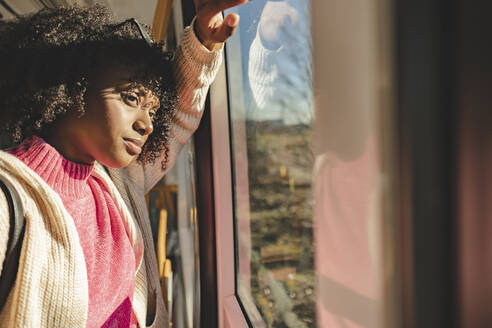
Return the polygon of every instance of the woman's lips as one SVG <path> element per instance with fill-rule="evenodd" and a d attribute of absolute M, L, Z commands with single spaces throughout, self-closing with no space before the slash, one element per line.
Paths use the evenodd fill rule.
<path fill-rule="evenodd" d="M 138 155 L 141 153 L 142 149 L 143 142 L 140 141 L 140 140 L 129 138 L 123 138 L 123 139 L 125 143 L 127 152 L 132 155 Z"/>

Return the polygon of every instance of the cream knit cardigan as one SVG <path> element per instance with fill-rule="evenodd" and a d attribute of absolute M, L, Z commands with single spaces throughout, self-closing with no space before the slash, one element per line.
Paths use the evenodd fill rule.
<path fill-rule="evenodd" d="M 64 207 L 60 198 L 36 173 L 15 157 L 0 150 L 0 174 L 11 182 L 19 192 L 25 209 L 26 225 L 17 278 L 4 308 L 0 314 L 0 327 L 85 327 L 88 309 L 88 283 L 84 256 L 73 220 Z M 161 169 L 160 160 L 153 165 L 143 166 L 136 162 L 124 169 L 108 169 L 97 163 L 92 174 L 101 179 L 113 197 L 124 218 L 138 265 L 136 274 L 133 307 L 140 327 L 146 327 L 146 316 L 150 315 L 154 317 L 151 327 L 167 327 L 168 316 L 162 299 L 151 230 L 144 196 L 167 171 Z M 221 63 L 222 57 L 221 51 L 210 52 L 198 41 L 191 28 L 186 28 L 176 53 L 177 81 L 179 103 L 168 146 L 168 168 L 172 167 L 179 151 L 198 126 L 200 120 L 207 91 Z M 8 209 L 4 194 L 0 192 L 0 262 L 2 266 L 6 250 L 9 228 Z"/>

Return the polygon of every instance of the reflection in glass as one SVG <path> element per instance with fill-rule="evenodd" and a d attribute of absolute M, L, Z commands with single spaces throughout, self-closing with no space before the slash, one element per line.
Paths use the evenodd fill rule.
<path fill-rule="evenodd" d="M 281 1 L 256 1 L 240 7 L 241 25 L 236 38 L 227 46 L 230 105 L 231 111 L 235 180 L 235 211 L 239 258 L 238 290 L 241 301 L 255 327 L 315 327 L 315 285 L 313 231 L 313 205 L 311 187 L 313 160 L 311 149 L 312 119 L 310 23 L 309 2 L 304 0 Z"/>
<path fill-rule="evenodd" d="M 313 30 L 319 32 L 313 36 L 315 76 L 314 80 L 316 104 L 315 111 L 313 148 L 315 156 L 313 175 L 315 250 L 315 264 L 317 275 L 317 318 L 319 327 L 364 327 L 371 328 L 393 326 L 387 319 L 392 311 L 390 307 L 385 308 L 383 299 L 385 284 L 393 278 L 390 258 L 385 258 L 386 272 L 383 271 L 383 251 L 383 246 L 393 246 L 384 242 L 383 228 L 383 197 L 384 179 L 389 177 L 382 164 L 386 162 L 382 147 L 382 131 L 388 128 L 382 124 L 389 91 L 388 74 L 391 63 L 379 60 L 386 57 L 382 52 L 377 19 L 383 20 L 380 10 L 385 1 L 363 2 L 332 0 L 327 2 L 317 1 L 313 4 Z M 388 290 L 386 304 L 390 304 L 392 290 Z"/>
<path fill-rule="evenodd" d="M 326 328 L 385 327 L 383 291 L 392 271 L 383 272 L 383 179 L 385 175 L 381 164 L 384 160 L 379 130 L 389 86 L 384 84 L 390 63 L 377 62 L 381 53 L 376 18 L 383 2 L 357 2 L 342 0 L 299 0 L 263 1 L 259 0 L 239 7 L 241 22 L 237 33 L 226 46 L 232 142 L 236 234 L 237 238 L 237 292 L 241 303 L 254 327 L 321 327 Z M 315 33 L 311 47 L 311 28 Z"/>

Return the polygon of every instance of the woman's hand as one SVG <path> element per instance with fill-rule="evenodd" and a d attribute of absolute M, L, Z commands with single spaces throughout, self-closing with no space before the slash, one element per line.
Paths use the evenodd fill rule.
<path fill-rule="evenodd" d="M 261 15 L 259 23 L 259 33 L 263 45 L 270 50 L 277 50 L 280 46 L 289 41 L 289 37 L 293 34 L 298 23 L 299 15 L 296 9 L 287 2 L 283 1 L 267 1 Z"/>
<path fill-rule="evenodd" d="M 239 22 L 239 16 L 233 12 L 224 18 L 222 18 L 222 12 L 223 10 L 237 6 L 249 1 L 250 0 L 194 0 L 196 11 L 196 18 L 194 27 L 195 33 L 204 46 L 213 51 L 221 48 L 223 42 L 225 42 L 235 31 Z"/>

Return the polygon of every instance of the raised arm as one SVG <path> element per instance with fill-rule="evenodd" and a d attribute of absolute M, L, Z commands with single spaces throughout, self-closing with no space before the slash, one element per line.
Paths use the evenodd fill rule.
<path fill-rule="evenodd" d="M 142 165 L 136 161 L 123 169 L 133 182 L 146 194 L 174 164 L 179 153 L 184 145 L 189 139 L 198 126 L 203 113 L 204 104 L 209 86 L 213 81 L 222 61 L 222 53 L 223 43 L 234 33 L 240 18 L 237 14 L 230 14 L 223 20 L 221 12 L 226 9 L 247 2 L 247 0 L 195 0 L 197 14 L 191 26 L 186 28 L 176 52 L 174 64 L 179 100 L 170 133 L 170 137 L 167 146 L 167 165 L 163 171 L 161 163 L 165 153 L 152 164 Z"/>

